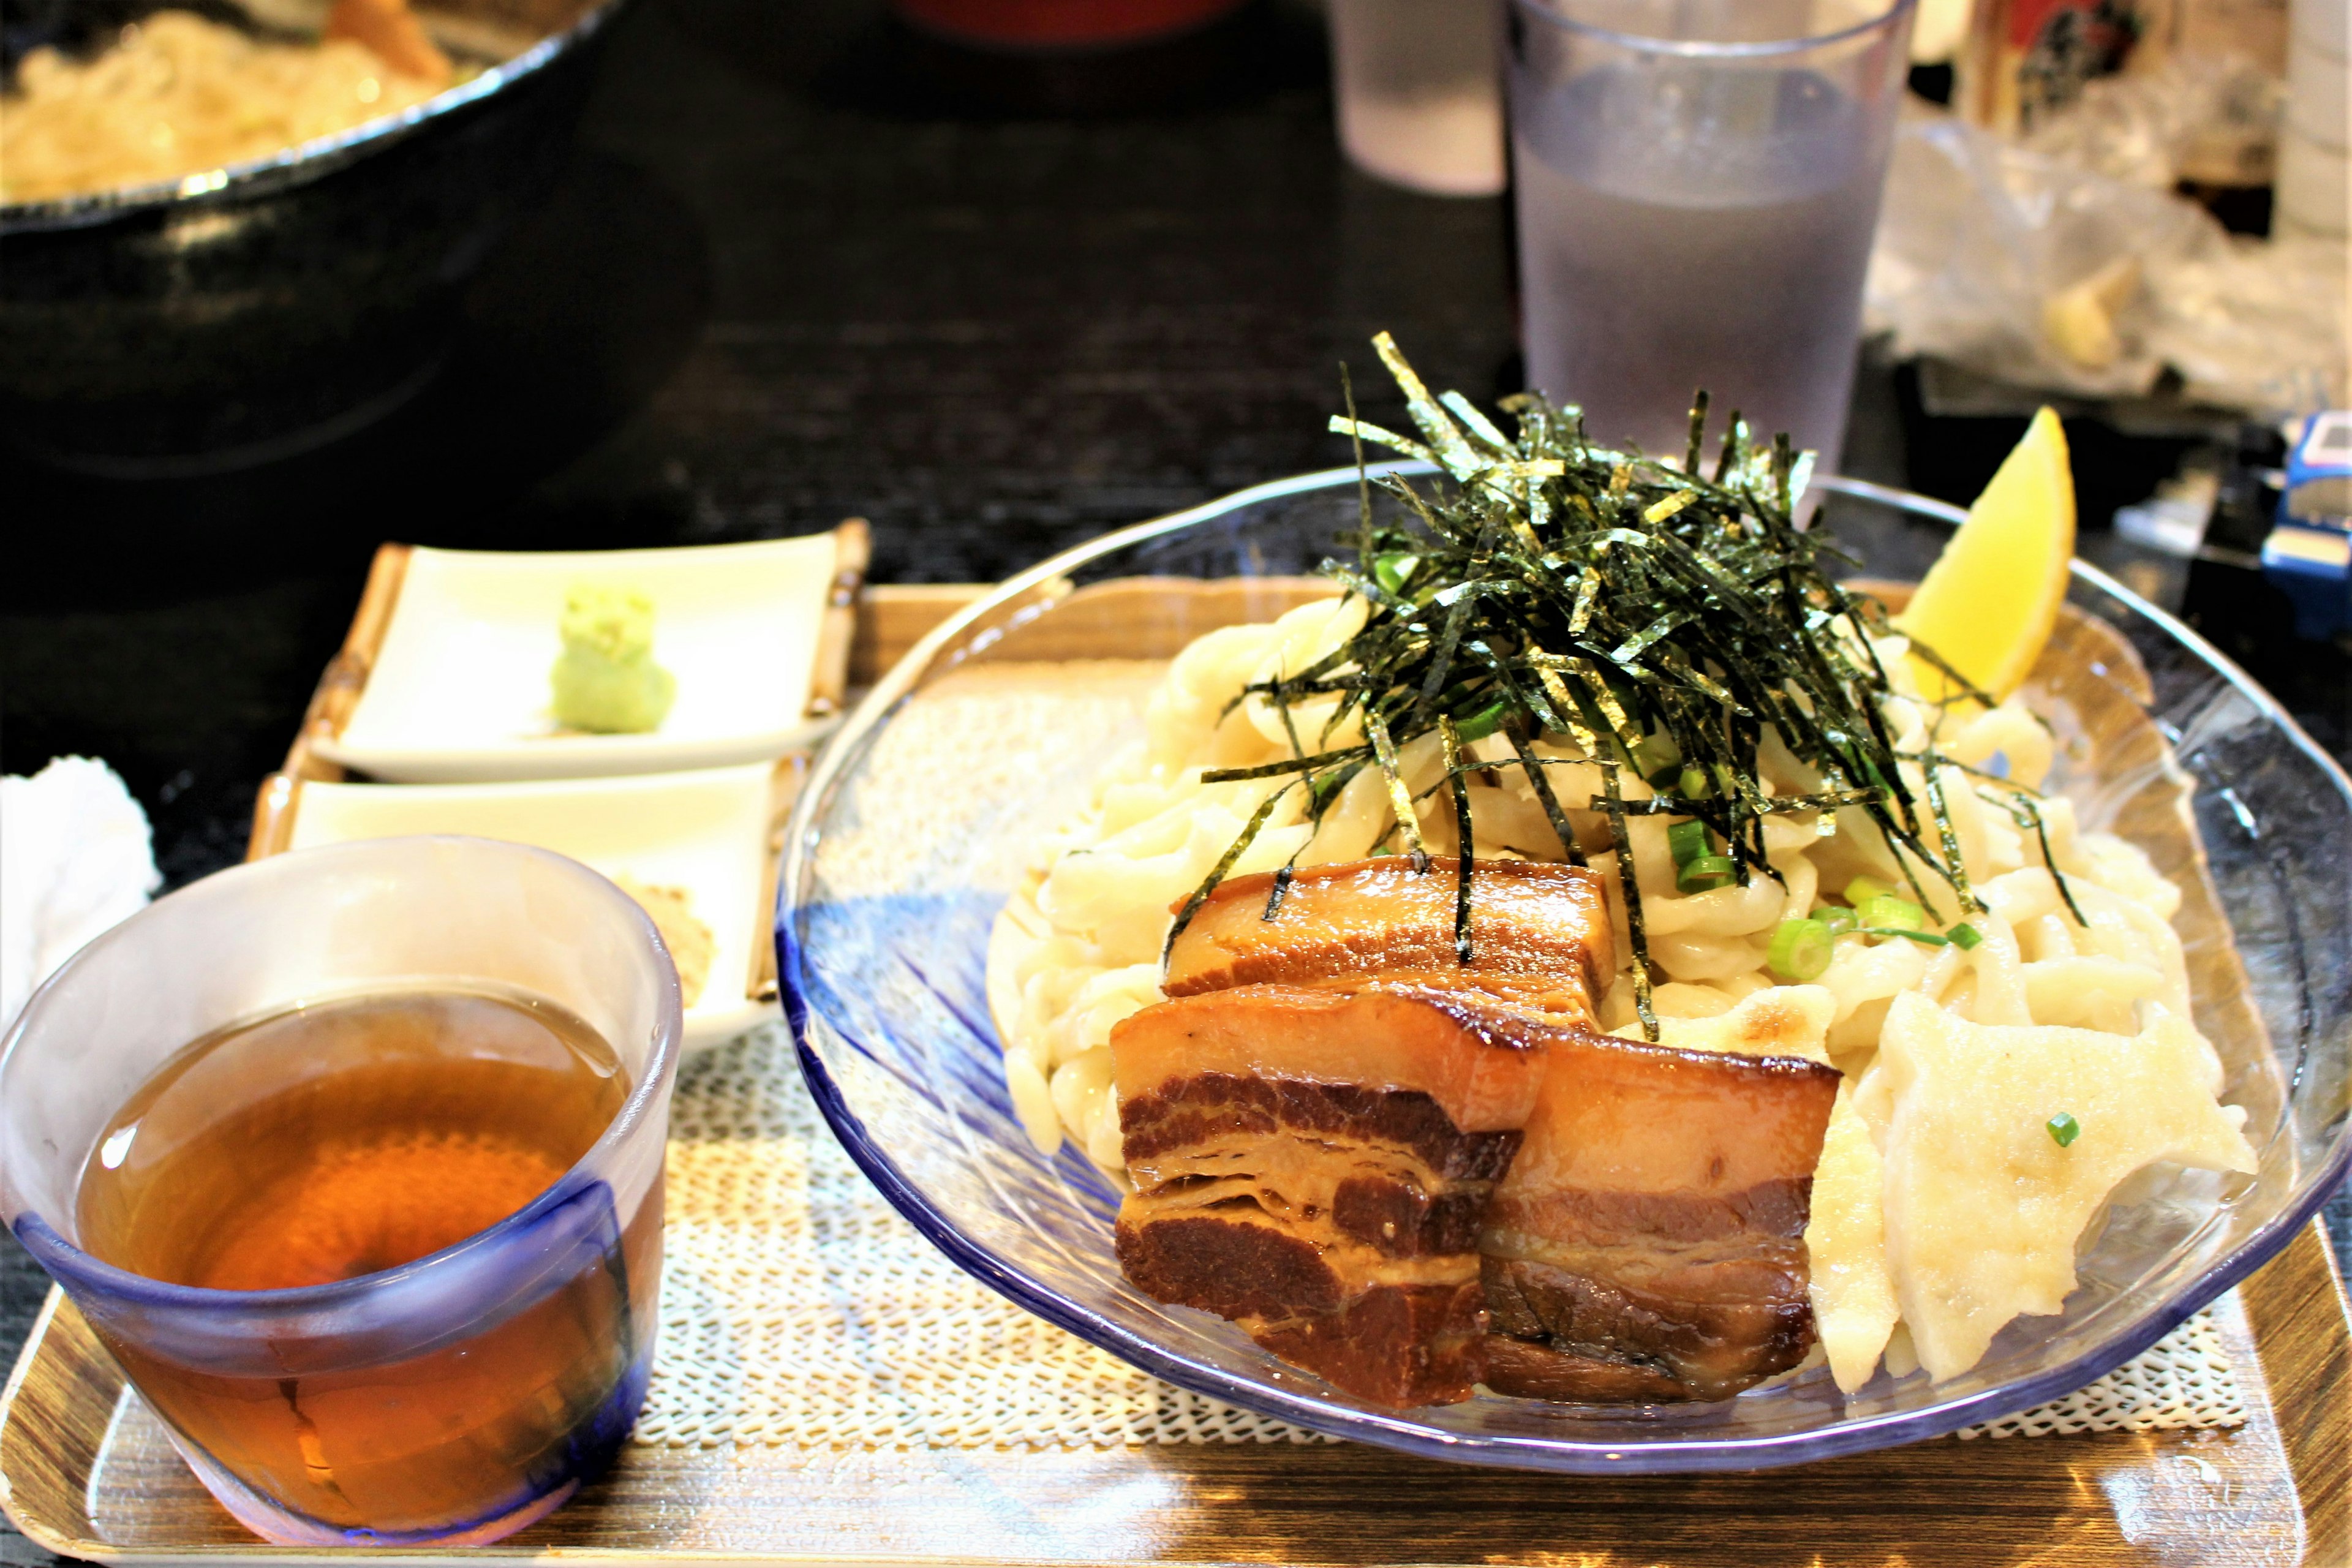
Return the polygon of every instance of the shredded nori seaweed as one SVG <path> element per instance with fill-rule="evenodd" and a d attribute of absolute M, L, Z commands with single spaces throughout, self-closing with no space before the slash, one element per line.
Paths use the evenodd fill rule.
<path fill-rule="evenodd" d="M 1205 783 L 1297 774 L 1273 798 L 1303 783 L 1317 823 L 1346 779 L 1369 764 L 1381 770 L 1402 845 L 1424 871 L 1429 855 L 1397 760 L 1402 746 L 1439 731 L 1459 847 L 1454 934 L 1460 962 L 1472 960 L 1469 776 L 1497 768 L 1467 747 L 1498 731 L 1507 741 L 1571 863 L 1584 863 L 1534 741 L 1570 742 L 1600 768 L 1605 792 L 1587 804 L 1604 816 L 1616 850 L 1632 945 L 1637 1012 L 1654 1040 L 1645 934 L 1626 824 L 1629 816 L 1665 814 L 1700 819 L 1720 840 L 1741 886 L 1758 873 L 1780 879 L 1765 855 L 1766 816 L 1854 807 L 1884 836 L 1922 907 L 1935 910 L 1919 872 L 1947 886 L 1961 911 L 1978 912 L 1937 774 L 1937 753 L 1898 753 L 1880 710 L 1890 685 L 1868 638 L 1889 633 L 1884 606 L 1832 580 L 1831 564 L 1857 565 L 1822 529 L 1801 527 L 1794 517 L 1814 456 L 1758 440 L 1735 409 L 1709 479 L 1701 473 L 1708 398 L 1696 395 L 1682 465 L 1592 444 L 1578 410 L 1528 393 L 1503 401 L 1518 429 L 1512 438 L 1456 393 L 1433 397 L 1385 332 L 1372 343 L 1405 396 L 1418 440 L 1361 421 L 1342 366 L 1346 414 L 1330 426 L 1354 441 L 1360 474 L 1367 440 L 1436 465 L 1444 478 L 1425 490 L 1395 475 L 1360 482 L 1359 526 L 1321 569 L 1369 606 L 1365 625 L 1345 647 L 1307 669 L 1247 688 L 1284 713 L 1310 700 L 1338 698 L 1311 753 L 1291 728 L 1291 760 L 1203 774 Z M 1759 750 L 1768 725 L 1823 784 L 1817 793 L 1768 797 L 1759 784 Z M 1168 940 L 1181 931 L 1273 814 L 1270 798 L 1184 906 Z M 1625 801 L 1619 780 L 1622 769 L 1674 785 L 1653 800 Z M 1376 524 L 1369 493 L 1376 484 L 1407 509 L 1404 525 Z M 1916 642 L 1922 658 L 1951 679 L 1959 700 L 1993 701 Z M 2028 795 L 2006 784 L 2019 826 L 2042 828 Z M 1329 745 L 1351 719 L 1360 720 L 1363 743 Z M 1900 764 L 1920 763 L 1927 787 L 1915 790 Z M 1278 876 L 1265 911 L 1272 919 L 1289 879 Z"/>

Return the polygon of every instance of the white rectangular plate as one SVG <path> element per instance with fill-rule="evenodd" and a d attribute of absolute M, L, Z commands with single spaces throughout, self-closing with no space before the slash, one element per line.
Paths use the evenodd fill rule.
<path fill-rule="evenodd" d="M 384 780 L 425 782 L 578 777 L 708 767 L 775 757 L 814 744 L 828 724 L 807 719 L 813 673 L 837 557 L 834 532 L 748 543 L 619 552 L 495 552 L 415 549 L 408 562 L 387 631 L 341 733 L 316 737 L 312 750 L 322 760 Z M 677 679 L 676 703 L 656 731 L 628 735 L 559 733 L 550 714 L 550 672 L 560 650 L 559 624 L 567 591 L 576 584 L 637 587 L 655 603 L 654 658 Z"/>
<path fill-rule="evenodd" d="M 608 876 L 629 876 L 643 884 L 685 888 L 695 913 L 713 932 L 716 949 L 703 994 L 686 1013 L 684 1048 L 690 1053 L 725 1040 L 779 1014 L 776 1003 L 751 995 L 754 955 L 772 938 L 770 911 L 762 897 L 775 798 L 774 764 L 763 763 L 629 777 L 475 784 L 383 785 L 304 782 L 293 802 L 289 850 L 349 840 L 422 834 L 464 834 L 529 844 L 569 856 Z"/>

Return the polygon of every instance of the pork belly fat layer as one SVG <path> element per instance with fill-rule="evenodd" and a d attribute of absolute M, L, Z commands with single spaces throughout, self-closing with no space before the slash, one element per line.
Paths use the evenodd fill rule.
<path fill-rule="evenodd" d="M 1223 1161 L 1279 1138 L 1297 1146 L 1285 1159 L 1306 1167 L 1351 1142 L 1381 1147 L 1439 1181 L 1496 1182 L 1507 1171 L 1520 1139 L 1516 1130 L 1464 1133 L 1432 1096 L 1419 1090 L 1205 1072 L 1164 1082 L 1160 1089 L 1128 1100 L 1122 1106 L 1123 1142 L 1131 1176 L 1139 1188 L 1199 1178 Z M 1336 1192 L 1320 1207 L 1340 1207 Z"/>
<path fill-rule="evenodd" d="M 1449 994 L 1460 1002 L 1537 1016 L 1552 1023 L 1590 1022 L 1591 1000 L 1581 976 L 1493 973 L 1457 968 L 1440 970 L 1384 970 L 1376 974 L 1347 973 L 1288 982 L 1303 989 L 1349 994 L 1379 989 L 1394 992 Z"/>
<path fill-rule="evenodd" d="M 1402 856 L 1319 867 L 1296 872 L 1275 921 L 1263 919 L 1273 883 L 1272 873 L 1241 877 L 1221 883 L 1178 937 L 1170 952 L 1164 989 L 1172 997 L 1243 984 L 1307 982 L 1396 971 L 1460 972 L 1454 927 L 1458 862 L 1433 858 L 1420 872 Z M 1543 976 L 1580 992 L 1575 1012 L 1582 1016 L 1616 965 L 1601 880 L 1585 868 L 1517 861 L 1483 861 L 1472 872 L 1472 973 L 1483 975 Z"/>
<path fill-rule="evenodd" d="M 1473 996 L 1382 985 L 1350 993 L 1281 985 L 1251 985 L 1176 999 L 1141 1010 L 1116 1026 L 1109 1041 L 1124 1131 L 1131 1103 L 1175 1081 L 1202 1074 L 1417 1091 L 1432 1099 L 1457 1131 L 1517 1131 L 1532 1112 L 1545 1071 L 1545 1030 L 1481 1005 Z M 1139 1184 L 1148 1178 L 1133 1168 L 1151 1152 L 1129 1146 L 1125 1155 Z"/>
<path fill-rule="evenodd" d="M 1253 985 L 1159 1004 L 1120 1023 L 1111 1040 L 1131 1192 L 1119 1212 L 1117 1250 L 1129 1279 L 1155 1300 L 1213 1311 L 1239 1322 L 1265 1349 L 1361 1398 L 1396 1406 L 1465 1399 L 1483 1374 L 1484 1327 L 1477 1237 L 1496 1183 L 1507 1170 L 1541 1080 L 1544 1047 L 1524 1021 L 1489 1016 L 1458 998 L 1374 988 L 1356 994 Z"/>
<path fill-rule="evenodd" d="M 1490 1387 L 1534 1397 L 1601 1401 L 1723 1398 L 1802 1360 L 1813 1340 L 1803 1238 L 1811 1180 L 1839 1076 L 1817 1063 L 1680 1050 L 1564 1030 L 1518 1156 L 1494 1196 L 1481 1244 L 1493 1332 L 1523 1342 L 1490 1350 Z"/>

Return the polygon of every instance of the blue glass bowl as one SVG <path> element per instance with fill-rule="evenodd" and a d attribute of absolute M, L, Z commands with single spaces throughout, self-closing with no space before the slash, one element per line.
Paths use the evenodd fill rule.
<path fill-rule="evenodd" d="M 1945 1434 L 2060 1396 L 2135 1356 L 2276 1252 L 2309 1218 L 2347 1168 L 2347 1060 L 2352 1050 L 2352 784 L 2269 696 L 2191 630 L 2078 562 L 2065 626 L 2034 680 L 2068 744 L 2055 775 L 2092 826 L 2113 825 L 2149 844 L 2161 868 L 2191 885 L 2180 921 L 2204 1026 L 2221 1051 L 2263 1168 L 2251 1180 L 2183 1172 L 2144 1185 L 2081 1259 L 2081 1285 L 2061 1315 L 2020 1319 L 1970 1373 L 1940 1384 L 1881 1375 L 1853 1398 L 1841 1397 L 1823 1368 L 1722 1403 L 1633 1408 L 1571 1406 L 1496 1397 L 1401 1412 L 1360 1403 L 1266 1355 L 1229 1322 L 1150 1300 L 1125 1282 L 1112 1251 L 1117 1191 L 1073 1146 L 1040 1156 L 1011 1110 L 983 987 L 988 928 L 1038 831 L 1082 803 L 1100 763 L 1129 737 L 1114 704 L 1057 704 L 1039 683 L 1042 659 L 1163 658 L 1211 626 L 1274 614 L 1284 577 L 1310 572 L 1355 518 L 1355 473 L 1348 469 L 1283 481 L 1108 535 L 1025 572 L 935 631 L 881 681 L 819 761 L 788 832 L 776 931 L 785 1002 L 814 1098 L 853 1158 L 900 1211 L 966 1270 L 1025 1308 L 1174 1384 L 1328 1434 L 1454 1460 L 1589 1473 L 1745 1469 L 1809 1460 Z M 1875 578 L 1916 579 L 1961 515 L 1957 508 L 1856 482 L 1822 479 L 1825 518 Z M 1041 725 L 1004 724 L 1003 693 L 1026 685 Z"/>

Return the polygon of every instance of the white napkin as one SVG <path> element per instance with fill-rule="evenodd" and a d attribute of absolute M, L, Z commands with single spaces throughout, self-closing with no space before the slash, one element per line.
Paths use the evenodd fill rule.
<path fill-rule="evenodd" d="M 101 761 L 64 756 L 30 777 L 0 775 L 0 1030 L 10 1025 L 42 979 L 85 944 L 145 904 L 162 880 L 153 862 L 149 821 L 119 776 Z"/>

